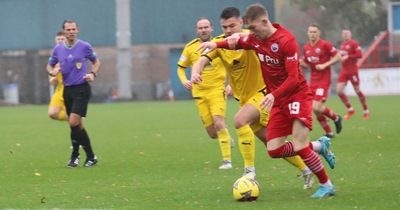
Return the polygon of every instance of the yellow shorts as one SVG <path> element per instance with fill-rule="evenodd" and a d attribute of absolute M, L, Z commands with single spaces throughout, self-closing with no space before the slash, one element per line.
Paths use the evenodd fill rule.
<path fill-rule="evenodd" d="M 248 100 L 243 102 L 241 100 L 240 103 L 240 107 L 241 107 L 246 104 L 250 104 L 257 108 L 259 110 L 260 116 L 259 122 L 254 123 L 250 125 L 250 126 L 254 133 L 255 132 L 256 132 L 262 128 L 267 126 L 269 119 L 269 112 L 264 111 L 261 107 L 261 102 L 264 96 L 264 94 L 260 92 L 258 92 L 258 93 L 249 98 Z"/>
<path fill-rule="evenodd" d="M 61 91 L 55 91 L 51 99 L 49 106 L 52 106 L 65 107 L 63 95 L 63 92 Z"/>
<path fill-rule="evenodd" d="M 213 124 L 213 121 L 212 116 L 214 115 L 218 115 L 224 117 L 225 117 L 227 104 L 226 103 L 226 95 L 224 90 L 222 89 L 218 89 L 216 90 L 209 91 L 206 93 L 202 94 L 198 94 L 195 96 L 193 96 L 196 105 L 198 109 L 199 114 L 204 126 L 204 127 L 208 127 Z"/>

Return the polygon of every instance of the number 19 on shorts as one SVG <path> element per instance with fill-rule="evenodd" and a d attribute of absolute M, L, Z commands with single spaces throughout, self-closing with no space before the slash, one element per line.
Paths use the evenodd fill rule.
<path fill-rule="evenodd" d="M 299 114 L 300 110 L 300 103 L 298 102 L 294 102 L 289 104 L 288 105 L 288 109 L 289 107 L 290 114 Z"/>

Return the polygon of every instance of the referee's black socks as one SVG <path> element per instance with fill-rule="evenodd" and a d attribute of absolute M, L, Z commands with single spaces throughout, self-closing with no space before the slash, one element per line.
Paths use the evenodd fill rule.
<path fill-rule="evenodd" d="M 76 139 L 78 143 L 78 151 L 79 149 L 79 144 L 83 146 L 82 147 L 85 151 L 88 159 L 92 159 L 94 158 L 94 154 L 91 146 L 89 137 L 85 129 L 81 129 L 78 124 L 78 126 L 71 127 L 71 137 L 74 149 L 73 152 L 73 154 L 75 150 L 74 141 L 73 139 Z M 73 138 L 74 137 L 76 138 Z"/>

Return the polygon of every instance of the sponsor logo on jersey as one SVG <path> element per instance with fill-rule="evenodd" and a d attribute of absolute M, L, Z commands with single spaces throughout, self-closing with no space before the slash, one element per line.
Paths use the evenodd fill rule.
<path fill-rule="evenodd" d="M 321 49 L 320 48 L 316 48 L 315 51 L 315 53 L 319 54 L 321 51 Z"/>
<path fill-rule="evenodd" d="M 266 62 L 268 64 L 275 64 L 273 65 L 279 64 L 279 59 L 271 57 L 272 56 L 261 54 L 262 53 L 258 53 L 259 60 L 262 62 Z"/>

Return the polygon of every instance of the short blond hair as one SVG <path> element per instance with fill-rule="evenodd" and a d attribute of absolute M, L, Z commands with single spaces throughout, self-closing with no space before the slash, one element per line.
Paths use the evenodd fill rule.
<path fill-rule="evenodd" d="M 268 18 L 268 13 L 267 9 L 261 4 L 257 3 L 256 4 L 252 4 L 247 7 L 245 13 L 243 17 L 244 20 L 251 20 L 251 21 L 256 19 L 260 17 L 267 16 Z"/>

